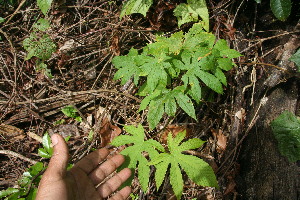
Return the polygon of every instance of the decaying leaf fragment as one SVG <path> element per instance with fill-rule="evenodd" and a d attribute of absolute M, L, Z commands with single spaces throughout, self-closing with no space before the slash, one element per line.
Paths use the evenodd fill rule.
<path fill-rule="evenodd" d="M 24 132 L 23 130 L 11 125 L 4 124 L 0 124 L 0 135 L 4 136 L 7 140 L 9 140 L 13 138 L 16 139 L 21 139 L 25 137 Z"/>

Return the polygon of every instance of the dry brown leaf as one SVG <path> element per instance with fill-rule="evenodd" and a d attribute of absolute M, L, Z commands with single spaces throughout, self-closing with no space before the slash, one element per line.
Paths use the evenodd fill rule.
<path fill-rule="evenodd" d="M 111 42 L 111 49 L 115 56 L 119 56 L 120 54 L 120 49 L 119 38 L 119 34 L 115 34 L 112 39 Z"/>
<path fill-rule="evenodd" d="M 0 134 L 6 138 L 8 140 L 15 139 L 15 140 L 19 139 L 23 139 L 25 136 L 24 132 L 23 130 L 11 125 L 4 124 L 0 124 Z"/>
<path fill-rule="evenodd" d="M 112 125 L 107 117 L 102 119 L 102 126 L 99 133 L 101 138 L 101 147 L 105 147 L 107 145 L 117 136 L 121 133 L 121 129 L 117 126 Z"/>
<path fill-rule="evenodd" d="M 185 126 L 180 126 L 175 124 L 171 124 L 166 127 L 166 128 L 163 132 L 160 138 L 161 143 L 166 144 L 167 144 L 167 139 L 170 132 L 174 138 L 177 134 L 181 132 L 186 131 L 186 137 L 190 136 L 191 134 L 191 129 L 190 129 Z"/>
<path fill-rule="evenodd" d="M 217 141 L 217 150 L 220 154 L 221 153 L 226 149 L 227 143 L 227 138 L 223 133 L 223 131 L 219 129 L 218 132 L 216 130 L 212 129 L 211 130 L 214 137 Z"/>
<path fill-rule="evenodd" d="M 226 177 L 228 178 L 228 183 L 224 192 L 224 195 L 229 195 L 227 194 L 234 193 L 236 191 L 235 186 L 236 188 L 236 183 L 233 177 L 231 176 Z"/>

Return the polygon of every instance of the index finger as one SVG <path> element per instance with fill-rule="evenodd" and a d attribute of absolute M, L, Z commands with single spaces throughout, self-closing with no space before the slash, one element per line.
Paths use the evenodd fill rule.
<path fill-rule="evenodd" d="M 87 174 L 88 174 L 94 170 L 109 154 L 109 150 L 105 148 L 101 148 L 103 149 L 99 149 L 89 154 L 82 159 L 77 163 L 75 165 L 71 170 L 71 172 L 73 168 L 79 168 L 85 172 Z"/>

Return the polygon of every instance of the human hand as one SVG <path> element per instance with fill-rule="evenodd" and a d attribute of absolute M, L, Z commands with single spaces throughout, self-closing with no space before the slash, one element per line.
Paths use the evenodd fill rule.
<path fill-rule="evenodd" d="M 104 180 L 119 167 L 124 161 L 124 157 L 121 155 L 116 155 L 104 162 L 109 153 L 109 151 L 105 148 L 100 149 L 91 153 L 74 165 L 72 169 L 68 171 L 66 170 L 68 162 L 68 148 L 62 136 L 55 134 L 51 137 L 54 146 L 53 149 L 53 155 L 50 160 L 48 167 L 41 179 L 37 193 L 36 200 L 100 200 L 106 198 L 119 188 L 119 186 L 129 178 L 131 174 L 131 170 L 127 168 L 121 171 L 108 180 Z M 131 194 L 131 188 L 127 186 L 122 189 L 112 196 L 109 200 L 124 200 Z M 98 183 L 101 186 L 97 187 Z"/>

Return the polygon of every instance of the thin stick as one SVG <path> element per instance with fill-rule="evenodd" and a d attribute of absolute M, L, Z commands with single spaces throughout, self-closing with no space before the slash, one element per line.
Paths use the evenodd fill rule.
<path fill-rule="evenodd" d="M 17 157 L 33 164 L 35 164 L 38 162 L 34 160 L 33 160 L 22 155 L 12 151 L 8 150 L 0 150 L 0 154 L 10 155 L 16 157 Z"/>

